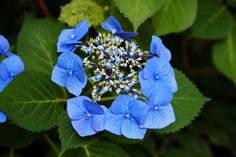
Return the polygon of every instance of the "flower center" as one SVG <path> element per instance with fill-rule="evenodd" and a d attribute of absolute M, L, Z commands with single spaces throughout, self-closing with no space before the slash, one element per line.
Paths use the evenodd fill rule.
<path fill-rule="evenodd" d="M 70 76 L 74 75 L 73 74 L 73 71 L 69 71 L 68 74 Z"/>
<path fill-rule="evenodd" d="M 130 118 L 130 114 L 126 114 L 125 116 L 126 118 Z"/>
<path fill-rule="evenodd" d="M 155 80 L 159 80 L 160 79 L 160 75 L 158 74 L 157 74 L 153 77 L 155 77 Z"/>
<path fill-rule="evenodd" d="M 155 105 L 154 110 L 158 110 L 158 107 L 156 106 Z"/>
<path fill-rule="evenodd" d="M 76 35 L 72 34 L 70 36 L 71 39 L 75 38 L 75 36 Z"/>

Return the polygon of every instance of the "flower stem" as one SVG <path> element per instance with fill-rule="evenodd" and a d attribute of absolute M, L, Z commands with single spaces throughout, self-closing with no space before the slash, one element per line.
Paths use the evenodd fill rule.
<path fill-rule="evenodd" d="M 44 138 L 51 147 L 54 152 L 56 156 L 59 156 L 59 150 L 55 143 L 54 143 L 46 133 L 44 133 L 42 134 Z"/>
<path fill-rule="evenodd" d="M 11 148 L 10 150 L 9 157 L 14 157 L 14 148 Z"/>
<path fill-rule="evenodd" d="M 110 97 L 105 97 L 100 99 L 100 102 L 104 101 L 108 101 L 113 100 L 117 97 L 116 96 L 112 96 Z"/>

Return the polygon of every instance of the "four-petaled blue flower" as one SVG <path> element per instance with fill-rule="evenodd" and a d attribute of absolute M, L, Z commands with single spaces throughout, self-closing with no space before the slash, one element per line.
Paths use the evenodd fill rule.
<path fill-rule="evenodd" d="M 52 75 L 52 81 L 63 87 L 66 87 L 69 92 L 77 96 L 78 96 L 81 94 L 82 90 L 85 86 L 87 83 L 87 78 L 84 72 L 84 70 L 82 66 L 82 62 L 81 58 L 77 55 L 73 53 L 64 53 L 62 54 L 61 54 L 56 65 L 53 70 Z"/>
<path fill-rule="evenodd" d="M 0 124 L 6 122 L 7 118 L 7 117 L 1 110 L 0 112 Z"/>
<path fill-rule="evenodd" d="M 171 59 L 171 54 L 169 50 L 169 49 L 166 48 L 162 42 L 162 41 L 159 37 L 155 36 L 152 36 L 152 42 L 151 40 L 150 50 L 151 54 L 156 55 L 159 57 L 163 57 L 167 59 L 169 62 Z"/>
<path fill-rule="evenodd" d="M 173 95 L 171 91 L 171 88 L 161 88 L 155 97 L 152 97 L 149 102 L 146 103 L 149 105 L 149 110 L 147 116 L 147 117 L 144 123 L 141 127 L 151 129 L 161 129 L 166 127 L 175 121 L 175 116 L 174 111 L 171 104 L 170 103 L 172 99 Z"/>
<path fill-rule="evenodd" d="M 96 103 L 91 101 L 88 97 L 82 96 L 78 96 L 80 97 L 73 98 L 68 100 L 67 105 L 67 110 L 69 117 L 70 117 L 73 128 L 75 129 L 80 136 L 85 137 L 83 136 L 88 136 L 96 134 L 96 133 L 104 130 L 104 112 L 105 108 L 104 106 L 100 106 Z"/>
<path fill-rule="evenodd" d="M 0 64 L 0 92 L 13 80 L 16 75 L 24 71 L 24 65 L 21 59 L 17 55 L 13 55 L 13 53 L 11 56 L 4 59 Z"/>
<path fill-rule="evenodd" d="M 133 96 L 125 95 L 119 95 L 113 102 L 111 107 L 105 112 L 105 130 L 106 130 L 117 135 L 122 135 L 128 138 L 135 139 L 143 139 L 147 129 L 139 127 L 145 122 L 148 110 L 148 105 L 142 101 L 138 100 L 136 100 Z"/>
<path fill-rule="evenodd" d="M 81 45 L 82 43 L 81 38 L 85 36 L 88 31 L 89 25 L 87 20 L 85 20 L 77 24 L 75 28 L 67 29 L 62 30 L 62 31 L 58 39 L 57 47 L 57 51 L 60 52 L 72 52 L 76 49 L 76 45 Z"/>
<path fill-rule="evenodd" d="M 139 81 L 141 86 L 142 94 L 150 98 L 158 96 L 158 93 L 164 90 L 161 88 L 168 88 L 170 87 L 172 92 L 176 92 L 177 90 L 177 85 L 173 69 L 168 61 L 164 58 L 152 57 L 154 58 L 149 59 L 146 64 L 144 68 L 139 74 Z"/>
<path fill-rule="evenodd" d="M 0 55 L 4 55 L 9 56 L 13 54 L 10 52 L 9 53 L 9 48 L 10 46 L 8 41 L 4 36 L 0 35 Z"/>
<path fill-rule="evenodd" d="M 133 32 L 125 32 L 123 31 L 121 26 L 119 22 L 112 16 L 111 16 L 106 20 L 107 21 L 101 24 L 102 28 L 103 28 L 108 31 L 113 33 L 115 35 L 119 36 L 124 39 L 129 41 L 130 40 L 126 37 L 133 37 L 137 35 L 139 33 Z"/>

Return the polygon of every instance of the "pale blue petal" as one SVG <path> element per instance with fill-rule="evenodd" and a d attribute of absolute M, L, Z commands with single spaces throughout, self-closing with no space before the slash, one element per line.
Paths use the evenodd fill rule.
<path fill-rule="evenodd" d="M 89 27 L 89 25 L 88 20 L 85 20 L 77 24 L 74 30 L 74 34 L 77 41 L 78 41 L 83 37 L 85 36 L 88 31 Z"/>
<path fill-rule="evenodd" d="M 52 74 L 51 80 L 61 86 L 64 87 L 66 86 L 67 78 L 70 77 L 68 73 L 70 71 L 61 68 L 56 65 L 53 69 Z"/>
<path fill-rule="evenodd" d="M 12 56 L 5 58 L 2 62 L 2 63 L 7 69 L 9 73 L 13 76 L 14 76 L 24 71 L 24 64 L 20 57 L 19 57 L 16 55 L 12 55 Z"/>
<path fill-rule="evenodd" d="M 128 95 L 118 95 L 114 101 L 113 102 L 110 108 L 110 111 L 115 114 L 125 114 L 129 113 L 128 105 L 130 101 L 132 101 L 136 99 L 132 96 Z"/>
<path fill-rule="evenodd" d="M 1 110 L 0 113 L 0 123 L 2 123 L 6 122 L 7 118 L 7 117 Z"/>
<path fill-rule="evenodd" d="M 163 45 L 162 41 L 159 37 L 155 36 L 152 36 L 152 42 L 151 40 L 150 50 L 151 54 L 154 54 L 155 56 L 155 54 L 159 56 L 160 56 L 162 51 L 163 51 L 163 46 L 161 45 Z"/>
<path fill-rule="evenodd" d="M 117 135 L 121 135 L 121 128 L 122 124 L 125 119 L 125 116 L 122 114 L 113 114 L 109 111 L 111 110 L 106 110 L 105 113 L 105 130 L 106 130 L 112 133 Z"/>
<path fill-rule="evenodd" d="M 177 83 L 175 77 L 174 72 L 172 67 L 171 70 L 167 75 L 166 75 L 162 77 L 160 81 L 167 85 L 167 86 L 171 87 L 173 93 L 175 93 L 178 89 Z"/>
<path fill-rule="evenodd" d="M 72 76 L 68 77 L 66 84 L 66 87 L 67 89 L 70 93 L 76 95 L 74 96 L 79 96 L 81 94 L 83 86 L 83 84 L 81 84 L 81 83 L 76 77 Z"/>
<path fill-rule="evenodd" d="M 154 129 L 161 129 L 166 127 L 172 123 L 175 122 L 175 116 L 174 111 L 171 105 L 171 104 L 163 106 L 158 106 L 158 109 L 156 110 L 150 110 L 148 113 L 147 118 L 145 122 L 141 127 L 145 128 Z"/>
<path fill-rule="evenodd" d="M 87 112 L 84 106 L 83 101 L 86 100 L 91 100 L 87 97 L 83 96 L 77 96 L 79 97 L 72 98 L 67 100 L 67 112 L 70 118 L 70 119 L 75 120 L 77 120 L 82 119 Z"/>
<path fill-rule="evenodd" d="M 73 68 L 74 62 L 78 62 L 80 66 L 81 65 L 82 67 L 82 59 L 77 55 L 73 53 L 63 53 L 59 56 L 58 61 L 58 63 L 57 63 L 59 67 L 69 70 L 73 70 Z"/>
<path fill-rule="evenodd" d="M 143 76 L 144 74 L 142 70 L 140 73 L 139 71 L 139 80 L 141 87 L 142 94 L 148 97 L 151 95 L 152 95 L 153 91 L 155 88 L 152 86 L 155 84 L 155 80 L 151 78 L 149 79 L 145 79 Z"/>
<path fill-rule="evenodd" d="M 104 121 L 104 117 L 105 119 L 104 115 L 105 114 L 101 115 L 93 115 L 91 118 L 91 124 L 93 129 L 98 132 L 101 131 L 105 130 L 104 129 L 105 122 Z"/>
<path fill-rule="evenodd" d="M 84 100 L 83 102 L 84 106 L 88 112 L 92 114 L 103 115 L 104 113 L 104 111 L 101 106 L 100 107 L 97 103 L 90 101 L 92 100 Z"/>
<path fill-rule="evenodd" d="M 75 45 L 76 41 L 73 37 L 72 39 L 73 35 L 74 29 L 66 29 L 62 30 L 62 31 L 59 36 L 57 44 L 57 51 L 60 52 L 73 52 L 75 49 Z"/>
<path fill-rule="evenodd" d="M 132 118 L 126 118 L 123 123 L 121 129 L 122 135 L 123 135 L 128 138 L 133 139 L 143 139 L 147 130 L 148 129 L 142 128 L 140 128 L 137 122 Z"/>
<path fill-rule="evenodd" d="M 11 77 L 5 65 L 4 65 L 0 63 L 0 79 L 4 80 L 3 81 L 9 78 L 10 77 Z"/>
<path fill-rule="evenodd" d="M 150 101 L 154 103 L 154 104 L 163 105 L 168 105 L 173 98 L 173 96 L 171 88 L 169 86 L 160 84 L 159 88 L 155 90 L 157 91 L 155 92 L 153 92 L 150 96 Z"/>
<path fill-rule="evenodd" d="M 149 107 L 147 104 L 147 103 L 144 102 L 139 100 L 135 100 L 128 103 L 130 104 L 128 105 L 130 113 L 135 120 L 140 124 L 143 124 L 146 118 Z"/>
<path fill-rule="evenodd" d="M 4 55 L 2 54 L 6 55 L 5 54 L 9 49 L 9 42 L 8 41 L 4 36 L 0 35 L 0 55 Z"/>
<path fill-rule="evenodd" d="M 97 131 L 95 131 L 92 127 L 90 123 L 90 119 L 86 118 L 88 119 L 83 119 L 75 121 L 72 121 L 72 125 L 73 127 L 76 131 L 81 137 L 89 136 L 93 135 L 97 133 Z"/>

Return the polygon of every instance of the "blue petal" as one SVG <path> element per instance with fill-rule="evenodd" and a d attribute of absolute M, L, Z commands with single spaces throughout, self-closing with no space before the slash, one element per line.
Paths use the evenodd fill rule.
<path fill-rule="evenodd" d="M 122 114 L 114 114 L 109 111 L 111 110 L 106 110 L 105 113 L 105 130 L 106 130 L 112 133 L 117 135 L 121 135 L 121 128 L 122 124 L 125 119 L 125 116 Z"/>
<path fill-rule="evenodd" d="M 73 67 L 73 75 L 82 83 L 84 83 L 84 87 L 87 83 L 87 78 L 84 72 L 84 71 L 83 67 L 78 63 L 80 62 L 74 62 Z"/>
<path fill-rule="evenodd" d="M 73 70 L 74 63 L 77 62 L 82 66 L 82 60 L 78 55 L 71 53 L 63 53 L 59 56 L 58 61 L 58 63 L 57 63 L 59 67 L 69 70 Z"/>
<path fill-rule="evenodd" d="M 52 75 L 51 80 L 61 86 L 64 87 L 66 86 L 67 78 L 71 76 L 68 75 L 68 70 L 63 69 L 56 65 L 53 70 L 52 73 Z"/>
<path fill-rule="evenodd" d="M 84 100 L 83 103 L 87 111 L 92 114 L 103 115 L 104 113 L 104 111 L 101 106 L 100 107 L 97 103 L 90 101 L 92 100 Z"/>
<path fill-rule="evenodd" d="M 108 31 L 112 32 L 116 31 L 114 32 L 122 32 L 122 28 L 119 22 L 112 16 L 111 16 L 105 21 L 107 22 L 102 23 L 101 27 L 102 25 L 102 29 L 103 28 Z"/>
<path fill-rule="evenodd" d="M 13 80 L 13 77 L 9 77 L 8 79 L 4 80 L 3 81 L 0 77 L 0 92 L 2 92 L 5 87 Z"/>
<path fill-rule="evenodd" d="M 148 129 L 140 128 L 138 124 L 134 119 L 130 118 L 126 118 L 123 123 L 121 129 L 122 135 L 123 135 L 128 138 L 133 139 L 143 139 L 147 130 Z"/>
<path fill-rule="evenodd" d="M 13 76 L 14 76 L 24 71 L 24 64 L 22 60 L 17 55 L 13 55 L 3 60 L 2 63 L 7 69 L 9 73 Z"/>
<path fill-rule="evenodd" d="M 4 54 L 5 56 L 6 52 L 8 52 L 9 48 L 9 42 L 8 41 L 4 36 L 0 35 L 0 55 L 3 55 Z"/>
<path fill-rule="evenodd" d="M 165 86 L 165 85 L 163 86 L 159 86 L 158 90 L 157 88 L 155 93 L 154 91 L 150 96 L 150 101 L 157 105 L 168 105 L 171 101 L 173 98 L 173 96 L 171 88 L 169 86 Z"/>
<path fill-rule="evenodd" d="M 90 119 L 86 118 L 88 119 L 82 119 L 74 121 L 72 121 L 72 125 L 73 127 L 76 131 L 81 137 L 89 136 L 93 135 L 97 133 L 98 132 L 93 129 L 91 124 L 90 123 Z"/>
<path fill-rule="evenodd" d="M 88 31 L 89 27 L 89 25 L 88 20 L 85 20 L 77 24 L 75 28 L 73 33 L 75 34 L 75 37 L 78 42 L 82 37 L 84 37 Z"/>
<path fill-rule="evenodd" d="M 171 60 L 171 53 L 169 49 L 168 48 L 164 48 L 163 50 L 163 54 L 162 52 L 161 57 L 163 56 L 164 57 L 169 61 Z"/>
<path fill-rule="evenodd" d="M 0 65 L 0 79 L 5 80 L 9 78 L 10 77 L 11 77 L 5 65 L 1 64 Z"/>
<path fill-rule="evenodd" d="M 145 128 L 154 129 L 161 129 L 166 127 L 175 121 L 175 117 L 173 108 L 172 108 L 171 104 L 167 104 L 169 105 L 162 106 L 158 106 L 158 109 L 156 110 L 150 110 L 148 113 L 147 118 L 145 122 L 141 127 Z"/>
<path fill-rule="evenodd" d="M 76 42 L 75 38 L 72 38 L 73 36 L 74 29 L 66 29 L 62 30 L 62 31 L 59 36 L 57 44 L 57 51 L 60 52 L 73 52 L 75 49 L 75 44 Z"/>
<path fill-rule="evenodd" d="M 127 95 L 118 95 L 114 101 L 113 102 L 110 108 L 110 111 L 115 114 L 125 114 L 129 113 L 128 105 L 130 101 L 136 100 L 135 99 L 135 98 L 131 96 Z"/>
<path fill-rule="evenodd" d="M 104 129 L 104 124 L 105 126 L 104 121 L 104 117 L 105 119 L 104 115 L 105 114 L 101 115 L 93 115 L 91 118 L 91 124 L 93 129 L 97 131 L 97 132 L 105 130 Z"/>
<path fill-rule="evenodd" d="M 114 34 L 120 36 L 125 37 L 133 37 L 138 35 L 138 33 L 136 32 L 118 32 Z"/>
<path fill-rule="evenodd" d="M 175 93 L 178 89 L 177 83 L 175 77 L 174 71 L 172 67 L 170 71 L 167 75 L 166 75 L 162 77 L 160 81 L 164 82 L 162 83 L 165 84 L 170 87 L 171 87 L 173 93 Z"/>
<path fill-rule="evenodd" d="M 153 85 L 155 84 L 155 80 L 153 79 L 145 79 L 143 76 L 144 74 L 142 70 L 139 74 L 139 81 L 141 86 L 142 94 L 148 97 L 151 95 L 152 95 L 154 89 Z"/>
<path fill-rule="evenodd" d="M 1 110 L 0 113 L 0 123 L 2 123 L 6 122 L 7 118 L 7 117 Z"/>
<path fill-rule="evenodd" d="M 136 100 L 129 102 L 129 106 L 128 104 L 129 110 L 132 116 L 139 124 L 143 124 L 146 118 L 149 107 L 147 104 L 147 103 L 144 102 L 139 100 Z"/>
<path fill-rule="evenodd" d="M 72 76 L 68 77 L 66 84 L 66 87 L 67 89 L 70 93 L 76 95 L 74 96 L 79 96 L 81 94 L 83 86 L 84 86 L 76 77 Z"/>

